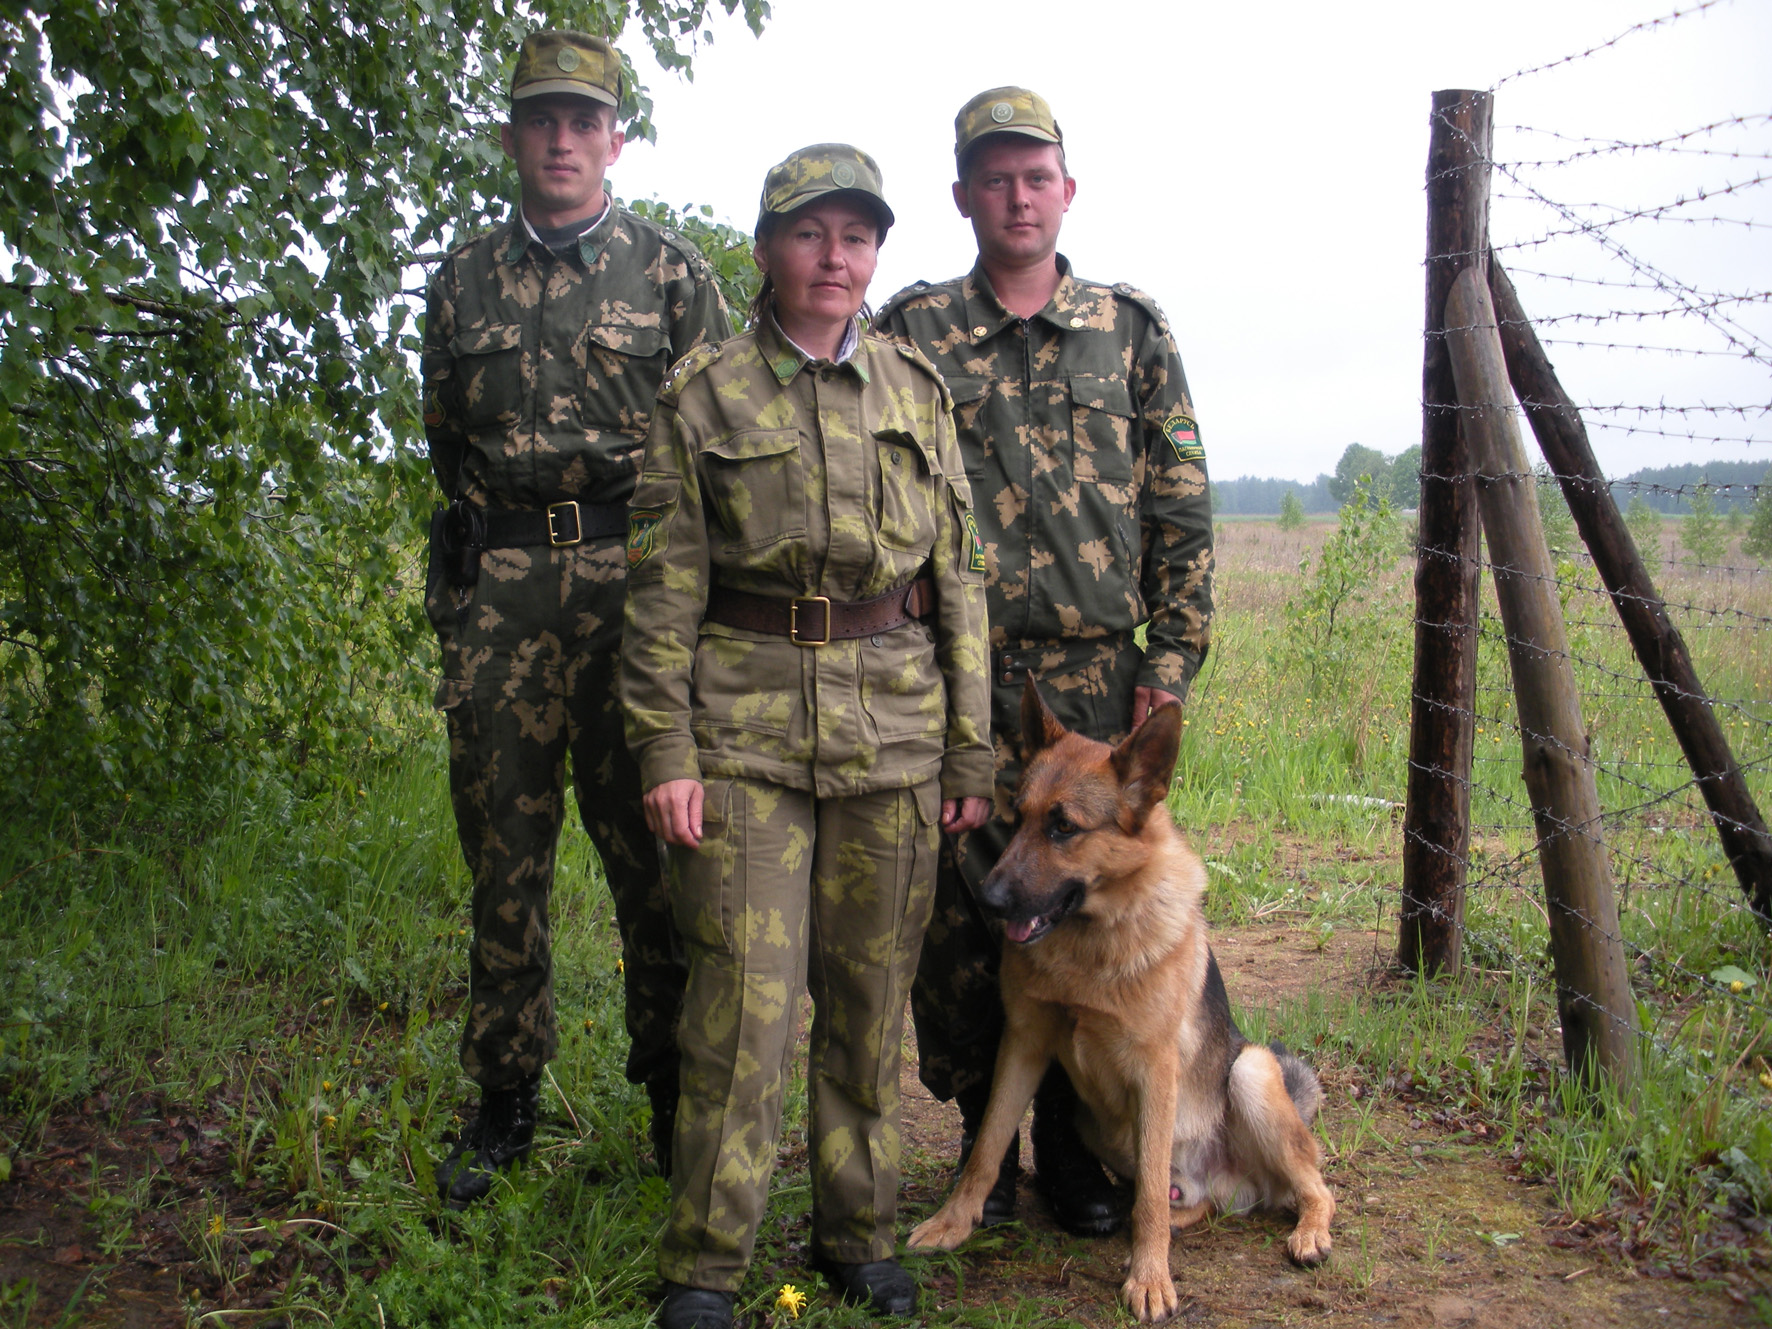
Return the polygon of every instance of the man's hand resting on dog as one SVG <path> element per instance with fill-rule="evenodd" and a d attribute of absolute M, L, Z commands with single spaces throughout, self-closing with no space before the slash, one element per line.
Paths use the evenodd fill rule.
<path fill-rule="evenodd" d="M 668 843 L 689 848 L 698 848 L 702 838 L 704 789 L 700 781 L 688 778 L 664 782 L 645 793 L 643 804 L 648 829 Z M 958 833 L 978 829 L 990 816 L 991 800 L 983 797 L 966 797 L 958 799 L 943 799 L 939 823 L 944 831 Z"/>
<path fill-rule="evenodd" d="M 1159 688 L 1140 685 L 1135 688 L 1131 729 L 1136 730 L 1151 712 L 1164 706 L 1180 704 L 1180 699 L 1173 694 Z"/>

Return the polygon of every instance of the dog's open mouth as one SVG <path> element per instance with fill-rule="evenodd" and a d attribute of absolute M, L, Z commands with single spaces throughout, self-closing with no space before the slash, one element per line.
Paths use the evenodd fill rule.
<path fill-rule="evenodd" d="M 1005 934 L 1008 941 L 1019 944 L 1030 943 L 1044 936 L 1080 906 L 1086 892 L 1081 882 L 1070 882 L 1060 890 L 1044 912 L 1024 917 L 1005 917 Z"/>

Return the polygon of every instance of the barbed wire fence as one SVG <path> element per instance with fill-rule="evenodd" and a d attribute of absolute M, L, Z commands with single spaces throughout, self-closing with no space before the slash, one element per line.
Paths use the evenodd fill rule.
<path fill-rule="evenodd" d="M 1610 483 L 1560 467 L 1481 466 L 1467 438 L 1484 409 L 1459 395 L 1447 346 L 1458 334 L 1523 335 L 1561 358 L 1560 380 L 1580 403 L 1520 398 L 1528 416 L 1560 415 L 1604 449 L 1648 441 L 1685 449 L 1678 462 L 1747 454 L 1761 471 L 1772 461 L 1772 273 L 1668 241 L 1693 229 L 1766 243 L 1772 111 L 1729 116 L 1631 141 L 1569 133 L 1560 128 L 1489 123 L 1505 85 L 1558 72 L 1710 9 L 1722 0 L 1703 0 L 1564 58 L 1511 73 L 1485 93 L 1436 93 L 1428 177 L 1430 200 L 1422 516 L 1400 958 L 1408 969 L 1542 970 L 1566 1019 L 1595 1017 L 1648 1061 L 1757 1110 L 1772 1062 L 1766 897 L 1756 907 L 1734 846 L 1766 837 L 1762 819 L 1717 809 L 1714 769 L 1697 769 L 1669 719 L 1679 705 L 1702 707 L 1713 719 L 1750 808 L 1765 806 L 1772 789 L 1772 589 L 1743 518 L 1772 503 L 1772 475 L 1761 474 Z M 1497 561 L 1478 531 L 1478 491 L 1532 488 L 1552 538 L 1541 569 Z M 1522 654 L 1551 659 L 1573 679 L 1583 737 L 1574 743 L 1524 723 L 1510 661 Z M 1490 268 L 1518 282 L 1530 327 L 1456 325 L 1446 309 L 1453 282 L 1466 267 Z M 1622 955 L 1631 998 L 1603 1005 L 1568 978 L 1557 923 L 1572 923 L 1593 947 Z M 1616 916 L 1558 899 L 1549 846 L 1579 840 L 1599 851 Z M 1522 755 L 1579 770 L 1598 793 L 1599 816 L 1587 821 L 1560 815 L 1522 775 Z M 1702 689 L 1679 685 L 1639 653 L 1620 615 L 1658 613 L 1689 656 Z M 1568 530 L 1570 506 L 1610 508 L 1612 524 L 1642 548 L 1642 583 L 1622 577 L 1615 554 Z M 1582 175 L 1618 159 L 1658 165 L 1631 175 L 1641 189 L 1680 175 L 1672 197 L 1587 202 Z M 1559 609 L 1563 641 L 1511 629 L 1496 590 L 1523 582 Z M 1515 920 L 1537 912 L 1552 934 L 1551 955 L 1531 949 Z M 1689 514 L 1666 523 L 1647 501 Z M 1578 513 L 1584 537 L 1597 517 Z"/>

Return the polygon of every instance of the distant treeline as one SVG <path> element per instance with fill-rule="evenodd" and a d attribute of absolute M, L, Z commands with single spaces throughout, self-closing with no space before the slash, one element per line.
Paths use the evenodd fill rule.
<path fill-rule="evenodd" d="M 1688 496 L 1664 492 L 1706 481 L 1713 487 L 1757 485 L 1765 481 L 1772 462 L 1748 461 L 1722 461 L 1642 469 L 1612 481 L 1620 510 L 1629 506 L 1633 492 L 1640 493 L 1651 509 L 1664 514 L 1683 514 L 1691 511 Z M 1225 515 L 1278 515 L 1285 493 L 1295 492 L 1305 514 L 1334 513 L 1340 507 L 1335 476 L 1320 474 L 1311 482 L 1250 476 L 1212 482 L 1213 511 Z M 1712 496 L 1718 515 L 1726 515 L 1731 509 L 1750 509 L 1755 493 L 1749 489 L 1724 490 L 1714 487 Z"/>

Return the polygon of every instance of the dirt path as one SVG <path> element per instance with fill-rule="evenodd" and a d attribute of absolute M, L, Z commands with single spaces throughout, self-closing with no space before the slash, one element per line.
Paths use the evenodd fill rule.
<path fill-rule="evenodd" d="M 1415 1119 L 1401 1105 L 1377 1112 L 1358 1149 L 1326 1158 L 1325 1175 L 1338 1200 L 1334 1258 L 1321 1271 L 1296 1270 L 1283 1256 L 1284 1222 L 1266 1216 L 1221 1220 L 1175 1237 L 1170 1258 L 1182 1301 L 1176 1324 L 1240 1327 L 1320 1322 L 1430 1329 L 1507 1329 L 1753 1325 L 1766 1323 L 1748 1304 L 1749 1284 L 1705 1286 L 1641 1276 L 1634 1265 L 1558 1227 L 1547 1188 L 1523 1182 L 1493 1146 Z M 1024 1168 L 1017 1226 L 977 1238 L 954 1258 L 926 1263 L 923 1281 L 938 1305 L 984 1305 L 1022 1294 L 1055 1299 L 1078 1324 L 1129 1324 L 1114 1303 L 1129 1245 L 1124 1234 L 1101 1240 L 1072 1238 L 1053 1225 Z M 1235 1008 L 1367 983 L 1387 957 L 1390 937 L 1343 930 L 1321 949 L 1302 934 L 1264 924 L 1215 932 L 1214 945 Z M 959 1133 L 957 1109 L 934 1101 L 914 1077 L 914 1051 L 906 1057 L 904 1126 L 908 1149 L 906 1206 L 919 1216 L 940 1199 Z M 1325 1118 L 1349 1109 L 1348 1088 L 1327 1077 Z"/>

